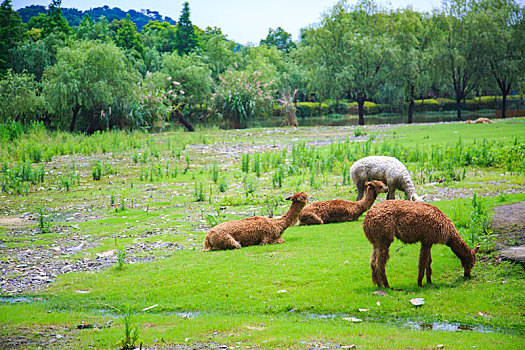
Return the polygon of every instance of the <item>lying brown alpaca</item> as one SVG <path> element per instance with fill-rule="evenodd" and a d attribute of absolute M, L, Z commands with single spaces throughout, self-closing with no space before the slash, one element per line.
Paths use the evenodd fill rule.
<path fill-rule="evenodd" d="M 204 241 L 204 251 L 234 249 L 240 248 L 244 246 L 257 245 L 275 244 L 284 242 L 281 236 L 285 229 L 296 224 L 301 211 L 307 203 L 308 196 L 303 191 L 285 199 L 292 201 L 292 205 L 285 215 L 276 219 L 257 216 L 249 218 L 222 223 L 210 229 Z"/>
<path fill-rule="evenodd" d="M 468 124 L 483 123 L 481 124 L 495 123 L 495 122 L 487 118 L 481 117 L 474 120 L 467 120 L 464 122 Z"/>
<path fill-rule="evenodd" d="M 405 243 L 412 243 L 421 242 L 419 262 L 418 286 L 422 286 L 422 281 L 426 271 L 427 283 L 431 283 L 431 276 L 432 272 L 431 265 L 431 248 L 433 244 L 446 244 L 458 256 L 464 269 L 464 276 L 469 277 L 476 260 L 479 245 L 471 250 L 460 236 L 452 221 L 446 217 L 444 213 L 436 207 L 426 203 L 400 200 L 390 200 L 381 202 L 373 206 L 367 213 L 363 222 L 364 233 L 374 248 L 370 263 L 373 283 L 380 287 L 389 288 L 385 270 L 386 264 L 389 258 L 389 248 L 395 237 Z"/>
<path fill-rule="evenodd" d="M 379 194 L 388 192 L 388 189 L 384 183 L 380 181 L 375 180 L 364 183 L 367 189 L 365 197 L 358 201 L 354 202 L 339 199 L 333 200 L 315 202 L 308 205 L 304 208 L 299 217 L 300 225 L 312 225 L 332 223 L 342 222 L 355 221 L 367 210 L 371 207 Z"/>

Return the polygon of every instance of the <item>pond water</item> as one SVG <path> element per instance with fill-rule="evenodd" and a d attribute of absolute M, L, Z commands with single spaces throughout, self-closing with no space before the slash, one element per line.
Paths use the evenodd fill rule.
<path fill-rule="evenodd" d="M 313 126 L 349 126 L 358 125 L 358 115 L 353 115 L 332 114 L 327 116 L 304 118 L 297 117 L 299 125 L 304 127 Z M 446 122 L 457 121 L 457 111 L 444 111 L 442 112 L 434 112 L 414 113 L 413 118 L 413 123 L 427 123 Z M 391 124 L 399 124 L 406 123 L 408 118 L 406 113 L 383 113 L 374 115 L 365 115 L 365 125 Z M 265 127 L 279 127 L 283 126 L 283 117 L 267 117 L 250 120 L 247 126 L 248 128 Z M 468 111 L 464 110 L 462 116 L 464 120 L 476 119 L 482 117 L 495 118 L 495 110 Z M 192 124 L 204 126 L 221 124 L 218 126 L 222 128 L 227 128 L 227 123 L 214 121 L 213 123 L 208 119 L 189 118 Z"/>

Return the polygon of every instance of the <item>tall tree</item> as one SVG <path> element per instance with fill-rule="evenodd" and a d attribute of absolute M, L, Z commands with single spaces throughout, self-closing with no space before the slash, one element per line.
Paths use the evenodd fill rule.
<path fill-rule="evenodd" d="M 476 88 L 483 74 L 483 68 L 487 58 L 487 53 L 484 51 L 483 46 L 479 39 L 480 35 L 484 30 L 478 17 L 473 16 L 472 8 L 473 0 L 448 0 L 444 2 L 444 12 L 435 18 L 441 23 L 437 23 L 441 29 L 441 33 L 439 43 L 435 45 L 436 51 L 434 58 L 434 64 L 438 72 L 454 91 L 456 103 L 457 119 L 462 121 L 461 103 L 467 96 L 471 92 Z"/>
<path fill-rule="evenodd" d="M 118 46 L 131 53 L 140 57 L 142 57 L 143 52 L 144 48 L 142 43 L 142 39 L 139 33 L 137 32 L 135 23 L 132 22 L 129 14 L 127 14 L 126 18 L 118 21 L 114 20 L 110 25 L 110 28 L 114 30 L 115 34 L 115 41 Z"/>
<path fill-rule="evenodd" d="M 235 53 L 236 44 L 231 41 L 227 40 L 226 35 L 222 33 L 221 29 L 216 27 L 215 28 L 207 27 L 203 34 L 201 36 L 200 53 L 204 62 L 207 63 L 211 70 L 213 79 L 217 81 L 219 75 L 225 72 L 228 68 L 232 68 L 235 61 L 240 59 L 239 54 Z"/>
<path fill-rule="evenodd" d="M 278 28 L 274 30 L 270 27 L 269 32 L 266 38 L 260 41 L 261 45 L 273 46 L 280 50 L 284 51 L 288 53 L 297 46 L 295 44 L 292 40 L 292 35 L 284 30 L 282 27 L 278 27 Z"/>
<path fill-rule="evenodd" d="M 61 0 L 52 0 L 49 6 L 46 14 L 39 13 L 38 16 L 33 17 L 29 20 L 28 25 L 31 28 L 38 28 L 42 29 L 42 36 L 45 37 L 53 33 L 63 38 L 68 36 L 73 32 L 67 21 L 63 16 L 61 9 Z"/>
<path fill-rule="evenodd" d="M 59 49 L 56 64 L 46 71 L 43 78 L 43 93 L 48 103 L 49 112 L 53 115 L 53 120 L 56 126 L 63 127 L 69 124 L 69 131 L 77 129 L 90 132 L 100 129 L 105 129 L 114 126 L 121 127 L 129 124 L 130 120 L 120 119 L 115 119 L 111 111 L 123 101 L 134 98 L 135 83 L 138 78 L 136 73 L 130 66 L 123 52 L 113 42 L 83 41 Z M 132 117 L 128 112 L 127 117 Z"/>
<path fill-rule="evenodd" d="M 18 13 L 12 9 L 11 0 L 4 0 L 0 5 L 0 76 L 4 76 L 10 60 L 10 55 L 9 51 L 16 46 L 18 42 L 22 39 L 22 24 L 21 19 Z"/>
<path fill-rule="evenodd" d="M 176 48 L 179 54 L 187 54 L 198 47 L 198 42 L 195 30 L 190 19 L 190 15 L 189 2 L 184 2 L 182 11 L 181 15 L 177 24 L 176 39 Z"/>
<path fill-rule="evenodd" d="M 83 40 L 98 40 L 105 41 L 112 40 L 115 36 L 117 34 L 110 29 L 110 25 L 108 21 L 103 15 L 98 21 L 94 22 L 89 14 L 86 14 L 82 20 L 80 24 L 76 29 L 76 34 L 78 39 Z"/>
<path fill-rule="evenodd" d="M 485 53 L 487 53 L 488 59 L 486 60 L 488 72 L 497 84 L 501 92 L 502 97 L 501 112 L 502 119 L 506 117 L 507 103 L 507 98 L 510 93 L 512 88 L 516 86 L 520 79 L 525 78 L 525 9 L 520 7 L 514 0 L 480 0 L 474 9 L 475 15 L 483 28 L 483 32 L 479 39 Z"/>
<path fill-rule="evenodd" d="M 26 122 L 36 120 L 42 113 L 44 104 L 44 100 L 40 94 L 40 87 L 32 75 L 21 73 L 22 74 L 13 73 L 12 70 L 8 70 L 4 78 L 0 82 L 0 104 L 3 108 L 0 108 L 0 123 L 7 123 L 13 121 L 17 121 Z"/>
<path fill-rule="evenodd" d="M 33 74 L 38 82 L 40 81 L 46 68 L 54 63 L 56 58 L 56 50 L 59 46 L 52 46 L 58 44 L 62 44 L 62 41 L 58 40 L 55 35 L 51 35 L 43 39 L 35 41 L 28 39 L 25 40 L 14 48 L 11 51 L 12 58 L 10 62 L 9 67 L 18 73 L 26 73 Z"/>
<path fill-rule="evenodd" d="M 396 43 L 404 54 L 398 56 L 398 66 L 396 69 L 396 76 L 402 84 L 404 94 L 408 99 L 408 123 L 412 123 L 416 96 L 422 95 L 420 94 L 429 88 L 430 82 L 430 76 L 428 66 L 430 59 L 430 50 L 432 39 L 434 38 L 435 26 L 432 21 L 430 16 L 414 11 L 410 7 L 402 10 L 392 13 L 393 31 Z"/>
<path fill-rule="evenodd" d="M 169 53 L 173 52 L 175 48 L 176 38 L 176 26 L 172 25 L 165 21 L 161 22 L 157 21 L 151 21 L 146 25 L 144 26 L 141 35 L 143 38 L 144 44 L 149 47 L 152 48 L 161 53 Z"/>
<path fill-rule="evenodd" d="M 344 94 L 344 88 L 341 78 L 348 69 L 349 55 L 347 43 L 347 39 L 352 29 L 349 22 L 346 18 L 348 11 L 348 6 L 345 1 L 340 1 L 334 5 L 330 11 L 324 14 L 320 23 L 303 30 L 301 34 L 302 39 L 301 44 L 293 56 L 307 68 L 308 84 L 308 89 L 315 94 L 319 100 L 320 105 L 323 97 L 331 97 L 337 100 Z"/>

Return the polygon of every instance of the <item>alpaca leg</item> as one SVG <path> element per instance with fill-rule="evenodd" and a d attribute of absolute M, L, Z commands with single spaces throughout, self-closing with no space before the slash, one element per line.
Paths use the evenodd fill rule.
<path fill-rule="evenodd" d="M 227 234 L 223 234 L 219 235 L 215 234 L 216 235 L 210 235 L 209 238 L 209 246 L 211 250 L 220 250 L 237 249 L 241 248 L 241 244 L 232 237 L 231 235 Z"/>
<path fill-rule="evenodd" d="M 395 192 L 396 188 L 391 186 L 388 187 L 387 200 L 394 200 L 395 198 Z"/>
<path fill-rule="evenodd" d="M 299 219 L 300 221 L 300 225 L 320 225 L 324 223 L 323 221 L 317 214 L 313 213 L 306 213 L 308 214 L 301 215 Z"/>
<path fill-rule="evenodd" d="M 431 252 L 429 248 L 428 261 L 426 269 L 426 275 L 427 283 L 430 284 L 432 283 L 431 278 L 432 273 L 431 264 L 432 263 Z"/>
<path fill-rule="evenodd" d="M 277 244 L 284 243 L 285 241 L 283 238 L 279 237 L 280 238 L 264 237 L 261 242 L 260 245 Z"/>
<path fill-rule="evenodd" d="M 358 201 L 362 199 L 364 195 L 366 187 L 364 183 L 364 182 L 360 183 L 357 183 L 356 185 L 358 193 L 356 199 L 356 201 Z"/>
<path fill-rule="evenodd" d="M 433 245 L 423 244 L 422 242 L 421 246 L 419 259 L 418 270 L 418 277 L 417 282 L 420 287 L 422 286 L 422 281 L 425 274 L 425 271 L 429 265 L 430 254 L 431 246 Z M 427 276 L 427 281 L 428 279 L 428 274 Z"/>
<path fill-rule="evenodd" d="M 387 262 L 389 259 L 389 247 L 391 242 L 385 247 L 380 247 L 378 251 L 377 260 L 377 272 L 379 283 L 379 287 L 383 286 L 387 288 L 390 288 L 387 278 L 386 273 L 386 266 Z"/>
<path fill-rule="evenodd" d="M 372 273 L 372 278 L 373 284 L 378 285 L 379 287 L 379 282 L 377 274 L 377 258 L 376 249 L 374 248 L 370 261 L 370 265 Z"/>

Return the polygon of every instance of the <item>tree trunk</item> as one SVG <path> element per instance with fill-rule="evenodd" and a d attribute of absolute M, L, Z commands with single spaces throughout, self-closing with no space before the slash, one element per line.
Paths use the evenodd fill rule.
<path fill-rule="evenodd" d="M 182 116 L 182 112 L 178 109 L 174 111 L 174 113 L 176 116 L 178 120 L 188 131 L 192 132 L 195 130 L 192 124 Z"/>
<path fill-rule="evenodd" d="M 364 109 L 365 97 L 359 97 L 357 98 L 358 106 L 358 111 L 359 119 L 358 124 L 361 125 L 365 125 L 364 114 Z"/>
<path fill-rule="evenodd" d="M 462 120 L 461 109 L 461 96 L 456 96 L 456 100 L 457 116 L 457 120 L 461 121 Z"/>
<path fill-rule="evenodd" d="M 75 127 L 77 116 L 80 109 L 80 106 L 76 106 L 72 108 L 72 113 L 73 113 L 69 128 L 70 132 L 73 132 Z"/>
<path fill-rule="evenodd" d="M 240 115 L 236 114 L 232 116 L 231 121 L 231 127 L 234 129 L 241 129 Z"/>
<path fill-rule="evenodd" d="M 507 96 L 508 92 L 506 90 L 503 94 L 502 99 L 502 109 L 501 118 L 506 118 L 506 111 L 507 107 L 506 106 Z"/>
<path fill-rule="evenodd" d="M 415 87 L 414 84 L 411 84 L 411 89 L 409 105 L 408 110 L 408 124 L 411 124 L 413 121 L 414 103 L 415 105 L 414 98 L 414 91 Z"/>

